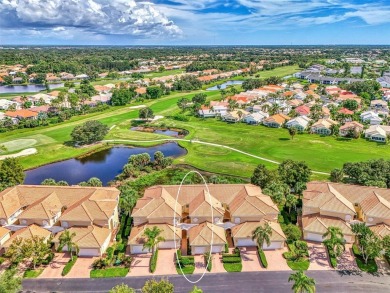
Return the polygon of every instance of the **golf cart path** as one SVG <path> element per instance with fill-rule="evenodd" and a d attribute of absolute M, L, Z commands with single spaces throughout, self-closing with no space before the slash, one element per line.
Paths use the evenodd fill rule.
<path fill-rule="evenodd" d="M 280 164 L 279 162 L 262 157 L 251 154 L 240 150 L 235 148 L 224 145 L 213 143 L 205 142 L 198 140 L 194 140 L 175 138 L 168 138 L 166 139 L 145 140 L 139 141 L 141 140 L 131 140 L 121 139 L 105 140 L 102 142 L 119 142 L 140 143 L 151 143 L 155 142 L 174 141 L 181 141 L 186 142 L 195 143 L 217 147 L 219 147 L 234 151 L 245 155 L 251 157 L 268 162 L 275 164 Z M 329 175 L 329 173 L 316 171 L 312 171 L 313 173 L 318 174 L 325 175 Z"/>

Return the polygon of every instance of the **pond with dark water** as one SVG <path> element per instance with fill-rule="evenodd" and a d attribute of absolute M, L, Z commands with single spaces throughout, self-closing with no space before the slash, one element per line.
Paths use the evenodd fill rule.
<path fill-rule="evenodd" d="M 78 184 L 79 182 L 86 181 L 92 177 L 96 177 L 100 179 L 105 186 L 118 175 L 122 172 L 123 166 L 127 163 L 130 156 L 143 153 L 148 153 L 152 159 L 155 152 L 160 151 L 167 157 L 178 157 L 186 154 L 188 152 L 176 143 L 172 142 L 152 147 L 133 147 L 133 148 L 122 146 L 115 147 L 97 152 L 80 159 L 71 159 L 55 163 L 42 166 L 25 172 L 26 176 L 24 184 L 39 184 L 44 180 L 48 178 L 52 178 L 57 181 L 63 180 L 68 182 L 71 185 Z"/>

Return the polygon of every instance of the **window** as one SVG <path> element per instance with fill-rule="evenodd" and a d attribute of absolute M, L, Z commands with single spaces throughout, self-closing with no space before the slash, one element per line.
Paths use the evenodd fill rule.
<path fill-rule="evenodd" d="M 236 218 L 235 218 L 234 222 L 237 224 L 241 223 L 240 222 L 240 218 L 238 217 Z"/>

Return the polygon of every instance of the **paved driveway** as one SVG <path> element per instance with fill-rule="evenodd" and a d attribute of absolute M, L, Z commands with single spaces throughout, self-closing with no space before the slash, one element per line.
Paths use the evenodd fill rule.
<path fill-rule="evenodd" d="M 99 257 L 79 257 L 71 270 L 65 277 L 66 278 L 89 278 L 90 276 L 90 271 L 92 268 L 92 263 Z"/>
<path fill-rule="evenodd" d="M 70 259 L 70 254 L 68 253 L 56 253 L 54 258 L 52 262 L 45 268 L 39 277 L 40 278 L 61 278 L 62 276 L 62 271 L 64 267 L 68 262 Z M 73 266 L 73 269 L 75 269 L 75 266 Z"/>
<path fill-rule="evenodd" d="M 202 274 L 206 271 L 207 274 L 209 272 L 207 271 L 206 268 L 204 257 L 203 255 L 195 255 L 194 257 L 195 263 L 195 267 L 194 274 Z M 212 261 L 212 260 L 213 259 L 209 260 Z"/>
<path fill-rule="evenodd" d="M 149 270 L 149 264 L 151 256 L 151 253 L 145 253 L 147 254 L 142 254 L 132 255 L 132 261 L 128 275 L 129 276 L 145 276 L 150 275 Z"/>
<path fill-rule="evenodd" d="M 257 252 L 257 248 L 255 247 L 242 247 L 244 248 L 240 248 L 241 253 L 242 265 L 242 270 L 243 272 L 256 271 L 264 270 L 261 265 L 260 262 Z"/>
<path fill-rule="evenodd" d="M 175 265 L 175 249 L 159 249 L 158 254 L 157 266 L 156 267 L 155 275 L 170 275 L 177 274 L 176 268 Z"/>
<path fill-rule="evenodd" d="M 337 269 L 339 270 L 358 271 L 360 271 L 359 270 L 356 263 L 355 258 L 352 251 L 352 244 L 346 244 L 344 253 L 342 255 L 338 260 L 338 264 Z"/>
<path fill-rule="evenodd" d="M 265 270 L 270 271 L 291 271 L 291 270 L 287 264 L 287 262 L 283 255 L 284 252 L 288 251 L 288 248 L 284 248 L 275 250 L 265 250 L 264 253 L 265 253 L 268 264 L 268 268 Z"/>
<path fill-rule="evenodd" d="M 214 273 L 227 273 L 223 266 L 222 259 L 222 254 L 213 254 L 213 261 L 212 268 L 211 272 Z"/>
<path fill-rule="evenodd" d="M 321 243 L 313 242 L 306 242 L 308 243 L 309 251 L 309 257 L 310 263 L 309 270 L 328 270 L 332 269 L 329 263 L 328 256 L 325 246 Z"/>
<path fill-rule="evenodd" d="M 390 266 L 388 262 L 383 258 L 379 259 L 377 259 L 376 262 L 378 266 L 378 272 L 382 274 L 390 275 Z"/>

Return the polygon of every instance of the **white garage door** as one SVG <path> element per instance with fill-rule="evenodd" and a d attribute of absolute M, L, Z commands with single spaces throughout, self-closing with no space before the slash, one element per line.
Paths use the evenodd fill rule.
<path fill-rule="evenodd" d="M 80 249 L 79 254 L 79 256 L 100 256 L 100 253 L 98 249 Z"/>
<path fill-rule="evenodd" d="M 193 247 L 192 251 L 194 255 L 195 254 L 204 254 L 206 251 L 206 247 Z"/>
<path fill-rule="evenodd" d="M 223 246 L 219 245 L 215 246 L 213 246 L 212 249 L 212 253 L 220 253 L 222 250 Z"/>
<path fill-rule="evenodd" d="M 158 246 L 160 247 L 158 248 L 165 249 L 170 249 L 175 248 L 175 242 L 173 241 L 164 241 L 160 242 Z M 179 248 L 179 245 L 176 245 L 177 248 Z"/>
<path fill-rule="evenodd" d="M 241 247 L 245 247 L 256 246 L 256 243 L 251 239 L 238 239 L 236 243 L 235 242 L 236 246 Z"/>
<path fill-rule="evenodd" d="M 322 242 L 323 240 L 322 235 L 320 234 L 311 233 L 307 233 L 305 240 L 315 241 L 318 242 Z"/>
<path fill-rule="evenodd" d="M 148 251 L 147 249 L 143 250 L 143 246 L 141 245 L 131 245 L 131 254 L 136 254 L 147 253 Z"/>
<path fill-rule="evenodd" d="M 279 242 L 271 242 L 269 247 L 268 245 L 267 247 L 267 244 L 264 244 L 263 247 L 264 250 L 270 250 L 279 249 L 281 248 L 281 244 L 283 243 Z"/>

